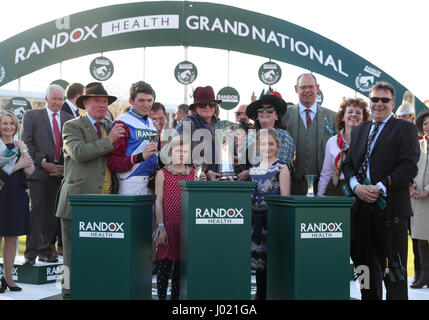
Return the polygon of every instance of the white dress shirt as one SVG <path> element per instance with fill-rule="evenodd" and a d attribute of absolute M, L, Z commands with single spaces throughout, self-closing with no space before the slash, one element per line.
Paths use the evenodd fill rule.
<path fill-rule="evenodd" d="M 306 111 L 304 110 L 308 109 L 300 103 L 299 104 L 299 113 L 305 127 L 307 130 L 306 119 Z M 317 103 L 315 103 L 309 108 L 310 110 L 309 114 L 312 122 L 313 122 L 317 111 Z"/>
<path fill-rule="evenodd" d="M 54 129 L 53 126 L 53 113 L 55 113 L 46 106 L 46 109 L 50 123 L 51 131 L 52 129 L 53 139 L 56 144 Z M 61 137 L 61 126 L 60 111 L 58 111 L 56 117 L 55 117 L 57 121 L 60 134 Z M 44 157 L 42 160 L 42 165 L 46 160 Z M 57 158 L 56 160 L 58 160 Z"/>
<path fill-rule="evenodd" d="M 373 140 L 370 146 L 370 156 L 371 154 L 374 146 L 380 134 L 388 120 L 391 118 L 392 114 L 390 116 L 383 121 L 382 122 L 379 127 L 378 131 Z M 349 183 L 352 190 L 354 190 L 355 187 L 360 184 L 356 176 L 352 176 L 354 177 L 351 177 Z M 387 196 L 386 189 L 386 188 L 383 183 L 379 182 L 375 184 L 378 186 L 383 190 L 384 196 Z M 371 182 L 370 173 L 370 166 L 371 164 L 370 160 L 369 160 L 366 172 L 366 176 Z M 370 136 L 373 131 L 375 127 L 375 121 L 373 121 L 369 133 L 368 137 Z"/>
<path fill-rule="evenodd" d="M 52 131 L 53 136 L 55 142 L 55 135 L 53 125 L 53 113 L 46 105 L 46 110 L 48 114 L 48 119 L 49 117 L 50 124 Z M 61 135 L 61 126 L 60 111 L 58 111 L 57 114 L 56 118 L 58 125 L 60 133 Z"/>
<path fill-rule="evenodd" d="M 65 100 L 65 101 L 69 106 L 75 117 L 79 117 L 80 113 L 79 115 L 79 110 L 77 106 L 72 102 L 68 99 Z"/>

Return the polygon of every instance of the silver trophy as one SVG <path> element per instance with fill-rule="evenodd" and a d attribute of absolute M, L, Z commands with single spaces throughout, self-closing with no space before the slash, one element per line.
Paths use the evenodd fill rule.
<path fill-rule="evenodd" d="M 305 177 L 307 181 L 308 189 L 306 196 L 309 197 L 314 197 L 314 182 L 316 175 L 306 175 Z"/>
<path fill-rule="evenodd" d="M 196 181 L 201 181 L 202 179 L 201 180 L 201 175 L 203 171 L 203 163 L 199 161 L 194 161 L 194 164 L 196 172 Z"/>
<path fill-rule="evenodd" d="M 219 172 L 221 175 L 221 180 L 229 180 L 237 178 L 234 167 L 234 131 L 233 129 L 235 124 L 228 121 L 221 121 L 216 124 L 216 129 L 215 134 L 216 138 L 215 142 L 216 146 L 216 161 L 219 165 Z"/>
<path fill-rule="evenodd" d="M 158 134 L 156 132 L 152 132 L 148 134 L 149 143 L 150 142 L 154 142 L 156 145 L 158 142 Z"/>

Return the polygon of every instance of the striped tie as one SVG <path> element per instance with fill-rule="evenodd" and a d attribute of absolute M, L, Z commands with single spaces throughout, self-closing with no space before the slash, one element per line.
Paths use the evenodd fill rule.
<path fill-rule="evenodd" d="M 103 123 L 99 121 L 98 121 L 94 123 L 96 124 L 95 125 L 97 129 L 97 135 L 99 138 L 100 140 L 102 137 L 101 128 L 103 125 Z"/>
<path fill-rule="evenodd" d="M 310 114 L 311 111 L 308 107 L 306 110 L 305 108 L 306 116 L 306 124 L 307 130 L 308 130 L 311 123 L 311 119 Z"/>
<path fill-rule="evenodd" d="M 370 147 L 378 131 L 379 126 L 383 123 L 381 122 L 375 122 L 374 125 L 375 126 L 369 137 L 367 142 L 365 155 L 364 160 L 358 172 L 357 177 L 360 183 L 361 182 L 366 178 L 366 171 L 368 166 L 370 155 Z"/>

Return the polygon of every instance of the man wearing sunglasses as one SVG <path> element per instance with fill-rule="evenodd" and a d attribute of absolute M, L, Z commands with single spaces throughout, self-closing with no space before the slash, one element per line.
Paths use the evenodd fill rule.
<path fill-rule="evenodd" d="M 409 190 L 409 184 L 417 174 L 417 163 L 420 153 L 416 127 L 412 123 L 395 118 L 392 112 L 395 106 L 395 89 L 391 84 L 384 82 L 379 82 L 370 91 L 370 105 L 373 121 L 364 123 L 352 130 L 350 148 L 342 168 L 344 175 L 355 195 L 356 199 L 351 211 L 351 257 L 355 266 L 367 266 L 369 270 L 369 287 L 361 287 L 362 300 L 382 299 L 382 280 L 385 276 L 386 299 L 408 299 L 407 284 L 408 221 L 412 214 Z M 403 279 L 398 278 L 397 269 L 401 272 Z M 388 273 L 395 274 L 394 280 Z M 382 204 L 383 199 L 387 205 Z"/>
<path fill-rule="evenodd" d="M 246 114 L 246 111 L 247 105 L 245 104 L 241 105 L 240 105 L 235 113 L 236 123 L 240 124 L 243 126 L 249 125 L 249 119 Z"/>
<path fill-rule="evenodd" d="M 295 90 L 299 98 L 299 104 L 288 107 L 286 112 L 282 119 L 283 123 L 286 127 L 287 131 L 291 134 L 296 148 L 296 157 L 291 172 L 291 194 L 298 195 L 305 195 L 307 192 L 307 183 L 304 175 L 316 175 L 314 186 L 317 192 L 318 179 L 323 166 L 326 144 L 330 137 L 335 134 L 336 126 L 336 112 L 322 107 L 316 101 L 317 93 L 319 90 L 319 85 L 314 75 L 310 73 L 304 73 L 298 77 Z"/>

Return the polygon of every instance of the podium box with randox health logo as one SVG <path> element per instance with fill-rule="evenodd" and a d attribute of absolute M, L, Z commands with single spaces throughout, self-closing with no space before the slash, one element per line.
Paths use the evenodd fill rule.
<path fill-rule="evenodd" d="M 121 195 L 97 195 L 69 195 L 73 215 L 72 222 L 71 281 L 71 299 L 87 300 L 108 299 L 139 299 L 152 300 L 152 208 L 155 199 L 154 195 L 135 196 Z"/>
<path fill-rule="evenodd" d="M 12 277 L 15 282 L 20 283 L 33 284 L 38 285 L 50 283 L 54 283 L 60 281 L 63 271 L 63 266 L 62 262 L 52 263 L 46 263 L 38 262 L 31 266 L 23 265 L 25 260 L 23 256 L 16 257 L 12 272 Z M 3 275 L 3 270 L 4 266 L 3 262 L 3 258 L 0 258 L 0 277 L 4 276 Z"/>
<path fill-rule="evenodd" d="M 349 300 L 350 294 L 350 210 L 355 198 L 347 197 L 315 197 L 266 195 L 265 200 L 268 206 L 267 226 L 268 230 L 267 247 L 267 299 L 310 300 Z"/>
<path fill-rule="evenodd" d="M 205 181 L 180 181 L 182 200 L 181 257 L 181 272 L 180 299 L 199 300 L 249 300 L 251 293 L 250 283 L 251 275 L 251 210 L 252 200 L 251 196 L 255 186 L 255 182 Z"/>

